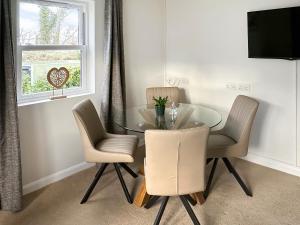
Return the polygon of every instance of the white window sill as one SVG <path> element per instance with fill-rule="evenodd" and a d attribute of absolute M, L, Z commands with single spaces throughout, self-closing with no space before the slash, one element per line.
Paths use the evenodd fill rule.
<path fill-rule="evenodd" d="M 91 91 L 89 92 L 88 92 L 66 96 L 66 98 L 55 99 L 51 100 L 50 98 L 48 99 L 39 100 L 33 101 L 28 102 L 18 103 L 18 107 L 20 107 L 32 105 L 44 103 L 47 103 L 52 102 L 65 100 L 79 97 L 92 95 L 96 92 Z"/>

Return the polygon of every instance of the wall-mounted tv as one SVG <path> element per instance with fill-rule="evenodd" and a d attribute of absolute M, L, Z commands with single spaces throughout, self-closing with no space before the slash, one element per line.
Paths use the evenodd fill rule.
<path fill-rule="evenodd" d="M 258 11 L 248 12 L 248 54 L 249 58 L 270 58 L 285 59 L 292 60 L 300 58 L 300 7 L 292 7 L 290 8 L 286 8 Z"/>

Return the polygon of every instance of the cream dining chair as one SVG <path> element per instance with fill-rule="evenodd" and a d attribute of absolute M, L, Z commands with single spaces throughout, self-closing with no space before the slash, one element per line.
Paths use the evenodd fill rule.
<path fill-rule="evenodd" d="M 240 177 L 228 159 L 228 157 L 243 157 L 247 155 L 250 136 L 252 126 L 259 104 L 255 99 L 245 96 L 239 95 L 235 100 L 230 111 L 228 118 L 223 129 L 216 131 L 212 132 L 209 137 L 208 144 L 208 154 L 207 152 L 208 161 L 214 160 L 211 172 L 208 180 L 206 189 L 203 196 L 207 197 L 209 192 L 210 187 L 219 158 L 223 158 L 222 159 L 228 170 L 235 178 L 238 182 L 244 191 L 248 196 L 252 196 L 252 194 Z"/>
<path fill-rule="evenodd" d="M 206 148 L 209 131 L 208 126 L 203 126 L 201 127 L 178 130 L 147 130 L 145 133 L 146 156 L 144 161 L 145 171 L 146 188 L 147 192 L 151 197 L 149 203 L 152 199 L 156 199 L 160 196 L 163 196 L 163 201 L 155 221 L 153 225 L 158 225 L 160 221 L 170 196 L 179 196 L 184 206 L 195 225 L 200 224 L 191 207 L 189 202 L 193 205 L 197 203 L 188 195 L 190 194 L 204 191 L 205 187 Z"/>
<path fill-rule="evenodd" d="M 83 144 L 85 160 L 92 163 L 103 163 L 95 176 L 95 177 L 88 189 L 81 202 L 81 204 L 86 202 L 101 177 L 108 164 L 112 163 L 116 171 L 124 192 L 129 203 L 132 203 L 132 199 L 128 191 L 120 170 L 120 166 L 124 168 L 128 172 L 135 178 L 138 176 L 124 163 L 131 163 L 135 161 L 133 156 L 137 146 L 138 138 L 133 135 L 118 135 L 107 133 L 104 128 L 100 120 L 96 110 L 91 100 L 87 99 L 74 106 L 73 113 L 78 126 Z"/>
<path fill-rule="evenodd" d="M 152 88 L 147 88 L 146 91 L 147 105 L 155 107 L 154 106 L 153 96 L 154 97 L 159 97 L 157 96 L 166 97 L 168 96 L 168 99 L 167 106 L 170 106 L 174 101 L 177 105 L 179 103 L 180 99 L 180 91 L 178 87 L 150 87 Z"/>

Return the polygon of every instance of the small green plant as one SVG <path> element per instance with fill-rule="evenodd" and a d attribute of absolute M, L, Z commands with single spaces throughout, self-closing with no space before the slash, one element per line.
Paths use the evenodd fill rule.
<path fill-rule="evenodd" d="M 163 97 L 163 98 L 160 96 L 156 97 L 158 98 L 153 97 L 153 99 L 155 102 L 155 106 L 160 107 L 164 107 L 168 101 L 168 95 L 167 97 Z"/>

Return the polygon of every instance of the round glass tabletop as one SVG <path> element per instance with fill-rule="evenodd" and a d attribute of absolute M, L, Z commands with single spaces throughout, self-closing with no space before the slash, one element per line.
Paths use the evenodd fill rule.
<path fill-rule="evenodd" d="M 216 126 L 220 123 L 222 119 L 221 114 L 214 110 L 210 108 L 201 105 L 180 103 L 176 109 L 166 108 L 164 117 L 156 117 L 156 113 L 154 108 L 150 106 L 146 105 L 139 106 L 128 108 L 126 112 L 126 122 L 125 126 L 120 124 L 116 122 L 116 124 L 123 128 L 127 130 L 136 132 L 143 133 L 148 129 L 181 129 L 201 126 L 205 124 L 211 128 Z"/>

